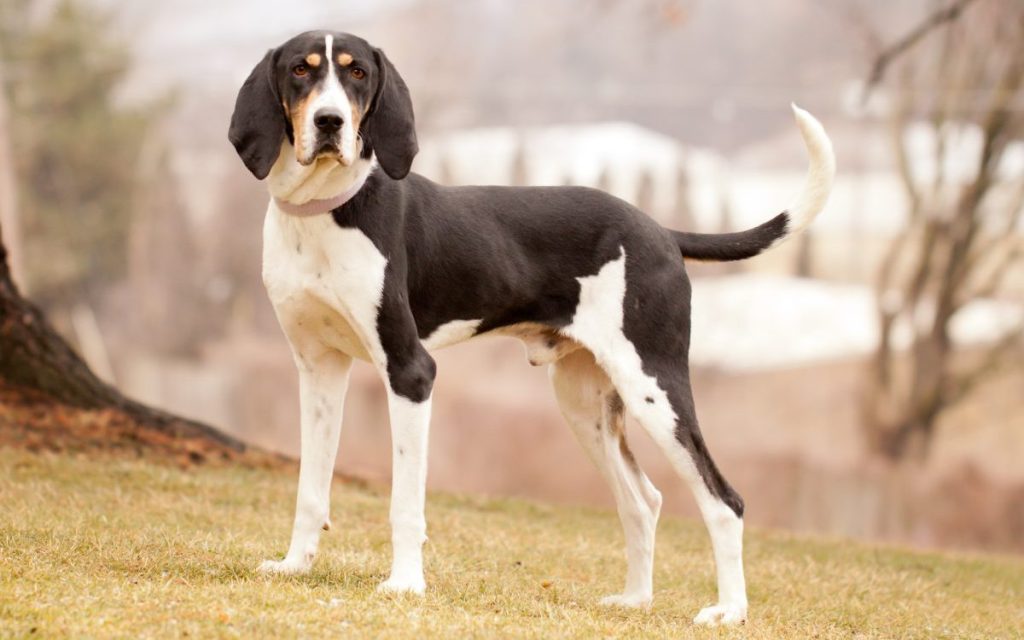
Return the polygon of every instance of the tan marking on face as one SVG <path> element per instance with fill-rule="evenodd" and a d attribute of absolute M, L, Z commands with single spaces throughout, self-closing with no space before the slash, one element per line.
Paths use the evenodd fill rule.
<path fill-rule="evenodd" d="M 296 158 L 300 159 L 305 157 L 305 148 L 308 141 L 305 138 L 305 122 L 308 110 L 307 105 L 316 99 L 319 94 L 319 88 L 314 88 L 308 95 L 294 103 L 293 108 L 285 110 L 291 114 L 292 125 L 295 141 L 295 148 Z"/>
<path fill-rule="evenodd" d="M 321 63 L 322 59 L 321 55 L 317 53 L 312 53 L 305 57 L 305 61 L 312 67 L 319 67 Z"/>
<path fill-rule="evenodd" d="M 358 105 L 356 101 L 350 99 L 351 117 L 353 129 L 356 135 L 357 145 L 357 153 L 361 152 L 362 139 L 359 137 L 361 121 L 366 112 Z"/>
<path fill-rule="evenodd" d="M 340 66 L 345 67 L 349 66 L 353 62 L 353 58 L 350 54 L 346 53 L 342 53 L 337 56 L 337 61 Z"/>

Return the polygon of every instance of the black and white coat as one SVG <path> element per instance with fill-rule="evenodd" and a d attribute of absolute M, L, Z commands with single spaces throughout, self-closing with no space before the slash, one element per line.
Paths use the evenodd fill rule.
<path fill-rule="evenodd" d="M 805 187 L 793 206 L 759 227 L 735 234 L 707 235 L 666 230 L 632 206 L 600 191 L 578 187 L 444 187 L 408 171 L 417 150 L 412 104 L 405 83 L 383 53 L 356 36 L 332 32 L 307 32 L 268 52 L 240 90 L 229 136 L 249 170 L 267 182 L 272 199 L 265 219 L 263 279 L 299 371 L 301 412 L 301 465 L 292 541 L 284 560 L 263 563 L 264 572 L 302 573 L 311 567 L 321 531 L 329 526 L 329 496 L 348 377 L 353 358 L 371 362 L 386 383 L 393 444 L 392 528 L 394 557 L 391 574 L 381 589 L 422 593 L 425 587 L 421 549 L 426 530 L 424 515 L 427 441 L 435 366 L 430 351 L 484 334 L 511 334 L 524 340 L 531 364 L 549 364 L 553 386 L 564 417 L 613 490 L 626 538 L 627 570 L 623 592 L 603 599 L 604 604 L 643 607 L 651 603 L 654 535 L 662 497 L 634 461 L 622 427 L 627 411 L 648 432 L 692 490 L 711 536 L 718 575 L 718 602 L 702 610 L 694 621 L 705 624 L 738 623 L 748 615 L 742 561 L 743 502 L 713 463 L 699 431 L 689 382 L 690 286 L 682 259 L 733 260 L 754 256 L 805 227 L 826 203 L 834 175 L 834 159 L 828 138 L 814 117 L 793 107 L 812 162 Z"/>

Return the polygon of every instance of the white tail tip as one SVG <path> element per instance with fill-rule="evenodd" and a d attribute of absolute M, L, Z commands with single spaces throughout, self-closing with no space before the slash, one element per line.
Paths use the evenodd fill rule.
<path fill-rule="evenodd" d="M 803 189 L 792 206 L 788 210 L 791 222 L 790 234 L 796 233 L 804 229 L 825 206 L 833 186 L 836 168 L 835 156 L 831 142 L 820 122 L 810 113 L 791 103 L 795 119 L 804 141 L 809 157 L 809 166 Z"/>

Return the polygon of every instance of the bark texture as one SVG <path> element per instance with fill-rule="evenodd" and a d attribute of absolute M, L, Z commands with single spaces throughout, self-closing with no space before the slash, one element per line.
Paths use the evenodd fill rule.
<path fill-rule="evenodd" d="M 29 392 L 35 398 L 43 398 L 55 404 L 85 409 L 113 409 L 125 415 L 141 429 L 156 430 L 168 436 L 193 439 L 200 438 L 241 453 L 246 447 L 241 442 L 207 425 L 152 408 L 128 398 L 95 376 L 86 364 L 50 325 L 41 311 L 21 296 L 12 279 L 7 260 L 7 252 L 0 237 L 0 384 Z"/>

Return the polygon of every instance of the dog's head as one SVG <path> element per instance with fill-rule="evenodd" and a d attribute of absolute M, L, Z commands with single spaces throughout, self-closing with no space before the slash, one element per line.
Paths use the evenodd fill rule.
<path fill-rule="evenodd" d="M 383 170 L 395 180 L 405 177 L 418 150 L 412 105 L 407 86 L 382 51 L 369 45 L 365 40 L 349 34 L 317 31 L 304 33 L 269 51 L 253 70 L 239 91 L 229 130 L 229 138 L 248 169 L 259 179 L 265 178 L 278 158 L 285 138 L 291 141 L 297 163 L 307 166 L 322 158 L 332 159 L 348 167 L 359 157 L 367 158 L 374 153 Z"/>

